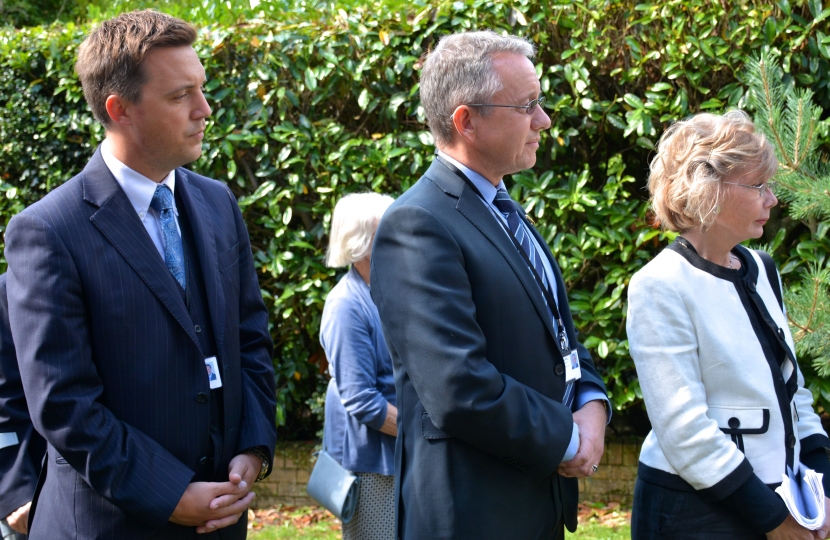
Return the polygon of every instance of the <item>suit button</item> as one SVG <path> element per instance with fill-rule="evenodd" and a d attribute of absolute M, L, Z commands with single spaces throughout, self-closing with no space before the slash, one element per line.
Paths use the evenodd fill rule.
<path fill-rule="evenodd" d="M 747 286 L 748 290 L 752 293 L 755 293 L 756 291 L 756 287 L 755 283 L 749 282 L 748 281 Z"/>
<path fill-rule="evenodd" d="M 211 425 L 210 430 L 213 433 L 217 433 L 219 430 L 219 428 L 215 425 Z"/>
<path fill-rule="evenodd" d="M 796 444 L 796 439 L 794 435 L 790 435 L 788 439 L 788 444 L 790 448 L 794 448 Z"/>
<path fill-rule="evenodd" d="M 200 333 L 201 331 L 201 326 L 199 325 L 195 325 L 195 329 L 194 327 L 196 333 Z"/>
<path fill-rule="evenodd" d="M 562 376 L 565 370 L 564 366 L 561 364 L 559 364 L 555 366 L 554 371 L 557 376 Z"/>
<path fill-rule="evenodd" d="M 737 417 L 733 417 L 728 420 L 728 424 L 731 429 L 738 429 L 740 426 L 740 421 Z"/>
<path fill-rule="evenodd" d="M 207 401 L 207 394 L 203 392 L 199 392 L 196 397 L 198 403 L 203 403 Z"/>
<path fill-rule="evenodd" d="M 207 461 L 208 460 L 207 456 L 204 456 L 199 459 L 199 463 L 200 465 L 204 465 Z"/>
<path fill-rule="evenodd" d="M 777 331 L 777 333 L 779 337 L 781 340 L 785 340 L 785 333 L 783 329 L 779 327 Z"/>

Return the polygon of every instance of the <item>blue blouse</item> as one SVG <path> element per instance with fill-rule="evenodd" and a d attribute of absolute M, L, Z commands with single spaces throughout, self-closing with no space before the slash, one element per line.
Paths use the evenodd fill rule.
<path fill-rule="evenodd" d="M 394 474 L 394 458 L 395 438 L 380 432 L 387 413 L 387 401 L 395 406 L 396 400 L 391 357 L 386 346 L 377 309 L 372 301 L 369 288 L 355 268 L 351 267 L 347 273 L 328 294 L 322 316 L 320 340 L 328 358 L 331 377 L 326 395 L 324 440 L 328 451 L 345 469 L 355 472 L 369 472 L 390 476 Z"/>

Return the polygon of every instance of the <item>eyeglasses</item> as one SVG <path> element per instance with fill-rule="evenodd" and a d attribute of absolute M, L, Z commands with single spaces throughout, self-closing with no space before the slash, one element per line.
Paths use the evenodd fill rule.
<path fill-rule="evenodd" d="M 759 196 L 761 199 L 765 196 L 767 188 L 774 196 L 777 185 L 777 182 L 766 182 L 759 185 L 750 185 L 732 182 L 721 182 L 724 184 L 734 185 L 742 187 L 747 188 L 758 190 Z"/>
<path fill-rule="evenodd" d="M 543 95 L 538 98 L 530 101 L 528 104 L 519 106 L 519 105 L 484 104 L 465 104 L 470 107 L 499 107 L 504 108 L 525 109 L 525 111 L 528 115 L 532 115 L 535 111 L 537 106 L 541 107 L 546 103 L 546 99 Z"/>

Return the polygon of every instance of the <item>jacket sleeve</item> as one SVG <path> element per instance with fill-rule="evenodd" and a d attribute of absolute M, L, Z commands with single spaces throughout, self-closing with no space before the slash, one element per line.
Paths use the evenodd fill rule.
<path fill-rule="evenodd" d="M 121 421 L 99 401 L 104 389 L 93 360 L 87 308 L 81 281 L 68 249 L 54 229 L 36 214 L 24 211 L 10 221 L 6 234 L 6 256 L 9 263 L 8 285 L 10 316 L 13 335 L 27 337 L 16 341 L 19 365 L 33 424 L 78 474 L 96 491 L 126 512 L 156 529 L 164 526 L 181 498 L 194 473 L 158 443 L 139 430 Z"/>
<path fill-rule="evenodd" d="M 334 370 L 334 379 L 345 410 L 359 422 L 378 431 L 382 427 L 387 413 L 387 402 L 377 387 L 377 358 L 370 334 L 370 321 L 356 299 L 347 297 L 339 297 L 327 301 L 321 324 L 321 341 Z"/>
<path fill-rule="evenodd" d="M 550 475 L 560 463 L 570 441 L 573 430 L 572 413 L 566 407 L 502 373 L 486 358 L 486 338 L 476 319 L 476 306 L 462 251 L 452 234 L 436 216 L 426 209 L 413 205 L 401 205 L 386 212 L 378 231 L 373 252 L 371 277 L 373 298 L 379 309 L 385 337 L 402 364 L 433 424 L 448 434 L 498 458 L 527 464 L 526 474 L 541 478 Z"/>
<path fill-rule="evenodd" d="M 230 191 L 228 189 L 239 242 L 239 330 L 240 360 L 242 371 L 242 389 L 243 409 L 238 452 L 254 447 L 264 446 L 273 457 L 277 438 L 276 425 L 276 383 L 272 357 L 273 345 L 268 328 L 268 312 L 263 300 L 254 266 L 249 236 L 239 208 Z"/>
<path fill-rule="evenodd" d="M 34 494 L 40 469 L 40 462 L 34 462 L 30 449 L 36 448 L 42 451 L 45 446 L 41 437 L 33 428 L 25 398 L 17 363 L 15 347 L 12 338 L 8 315 L 8 306 L 6 292 L 6 274 L 1 274 L 0 279 L 0 436 L 4 439 L 3 446 L 0 450 L 0 518 L 5 517 L 31 500 Z"/>

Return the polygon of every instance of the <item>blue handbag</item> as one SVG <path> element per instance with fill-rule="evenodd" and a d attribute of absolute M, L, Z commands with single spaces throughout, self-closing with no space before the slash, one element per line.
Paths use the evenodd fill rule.
<path fill-rule="evenodd" d="M 310 476 L 307 486 L 307 491 L 310 497 L 314 499 L 338 518 L 345 524 L 351 520 L 356 510 L 359 484 L 360 480 L 357 476 L 343 468 L 326 450 L 325 441 L 322 450 L 317 453 L 317 460 Z"/>

